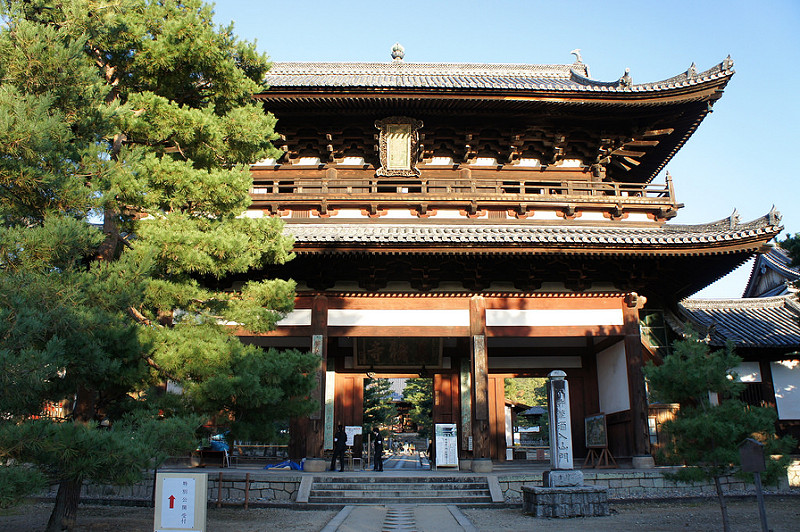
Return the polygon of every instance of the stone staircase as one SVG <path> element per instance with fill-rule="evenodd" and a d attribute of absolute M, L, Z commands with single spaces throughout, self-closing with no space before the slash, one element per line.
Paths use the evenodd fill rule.
<path fill-rule="evenodd" d="M 502 493 L 499 501 L 495 492 L 490 487 L 490 480 L 484 476 L 460 476 L 446 477 L 442 476 L 414 477 L 408 476 L 396 477 L 379 475 L 373 478 L 353 477 L 319 476 L 314 478 L 309 490 L 307 502 L 311 504 L 357 505 L 364 504 L 441 504 L 488 505 L 497 502 L 502 502 Z"/>

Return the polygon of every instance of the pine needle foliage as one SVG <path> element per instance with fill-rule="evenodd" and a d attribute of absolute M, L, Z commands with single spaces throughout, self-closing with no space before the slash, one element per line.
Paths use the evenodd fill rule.
<path fill-rule="evenodd" d="M 777 438 L 775 434 L 776 411 L 772 408 L 750 406 L 737 398 L 745 386 L 736 377 L 735 369 L 743 360 L 734 353 L 733 343 L 729 343 L 724 349 L 712 350 L 688 325 L 686 338 L 674 342 L 672 352 L 658 367 L 650 361 L 644 370 L 650 385 L 651 400 L 680 404 L 680 409 L 675 419 L 664 423 L 663 428 L 669 438 L 664 450 L 665 462 L 685 465 L 672 476 L 677 480 L 688 481 L 712 480 L 715 484 L 723 515 L 723 528 L 728 531 L 729 526 L 720 479 L 729 475 L 740 473 L 739 445 L 747 438 L 751 437 L 765 444 L 767 463 L 766 481 L 775 483 L 780 475 L 784 475 L 788 466 L 788 452 L 795 444 L 791 438 Z M 719 400 L 712 402 L 712 392 Z"/>
<path fill-rule="evenodd" d="M 234 291 L 208 288 L 227 285 L 223 279 L 291 260 L 293 241 L 284 235 L 280 219 L 242 217 L 250 202 L 250 163 L 280 153 L 273 147 L 275 119 L 253 99 L 269 66 L 268 58 L 235 36 L 232 27 L 216 27 L 211 6 L 199 0 L 7 0 L 0 3 L 0 225 L 0 484 L 2 504 L 13 499 L 4 492 L 13 485 L 24 492 L 41 485 L 42 474 L 61 485 L 48 530 L 72 529 L 82 481 L 132 482 L 170 453 L 193 448 L 196 427 L 212 418 L 227 424 L 232 437 L 268 438 L 277 419 L 309 412 L 316 406 L 308 398 L 319 364 L 318 357 L 297 351 L 279 352 L 243 345 L 232 333 L 234 325 L 255 332 L 268 331 L 293 308 L 294 283 L 280 280 L 255 280 Z M 67 419 L 36 419 L 46 404 L 67 405 Z M 167 380 L 184 389 L 181 396 L 163 393 Z M 110 431 L 99 427 L 100 420 L 110 420 Z M 12 471 L 11 463 L 27 465 Z"/>

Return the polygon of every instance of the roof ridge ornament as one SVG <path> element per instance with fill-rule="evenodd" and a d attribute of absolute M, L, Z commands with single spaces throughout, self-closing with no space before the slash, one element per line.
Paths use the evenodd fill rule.
<path fill-rule="evenodd" d="M 402 62 L 404 57 L 404 47 L 397 41 L 392 48 L 392 52 L 391 56 L 394 62 Z"/>
<path fill-rule="evenodd" d="M 575 64 L 582 64 L 581 49 L 577 48 L 570 52 L 570 54 L 575 55 L 576 59 L 575 60 Z"/>
<path fill-rule="evenodd" d="M 632 77 L 630 75 L 630 68 L 625 68 L 624 74 L 618 81 L 619 86 L 623 88 L 630 88 L 633 83 Z"/>
<path fill-rule="evenodd" d="M 775 205 L 773 205 L 767 216 L 769 221 L 770 225 L 778 225 L 781 223 L 782 217 L 781 213 L 776 209 Z"/>
<path fill-rule="evenodd" d="M 732 230 L 736 228 L 740 221 L 740 217 L 737 209 L 735 207 L 732 213 L 729 218 L 729 228 Z"/>
<path fill-rule="evenodd" d="M 722 63 L 722 68 L 725 70 L 730 70 L 734 67 L 734 62 L 729 54 L 726 58 Z"/>

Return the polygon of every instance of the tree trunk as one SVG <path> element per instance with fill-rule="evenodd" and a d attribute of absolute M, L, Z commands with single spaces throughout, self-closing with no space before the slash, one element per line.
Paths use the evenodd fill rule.
<path fill-rule="evenodd" d="M 728 517 L 727 507 L 726 503 L 722 489 L 720 479 L 718 476 L 714 476 L 714 482 L 720 506 L 722 515 L 723 529 L 724 532 L 730 532 L 730 525 Z"/>
<path fill-rule="evenodd" d="M 72 531 L 75 525 L 78 505 L 79 503 L 82 483 L 70 480 L 63 480 L 59 485 L 55 504 L 47 525 L 45 532 L 59 532 L 65 530 Z"/>
<path fill-rule="evenodd" d="M 82 481 L 77 481 L 70 479 L 63 479 L 59 485 L 55 504 L 47 525 L 46 532 L 56 532 L 64 530 L 72 531 L 75 525 L 82 486 Z M 77 390 L 75 403 L 73 411 L 73 422 L 77 424 L 85 424 L 91 421 L 95 414 L 95 406 L 96 392 L 83 385 L 79 385 Z"/>

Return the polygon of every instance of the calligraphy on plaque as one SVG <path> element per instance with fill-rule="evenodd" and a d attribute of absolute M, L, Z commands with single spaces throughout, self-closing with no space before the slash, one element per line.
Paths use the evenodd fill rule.
<path fill-rule="evenodd" d="M 418 338 L 360 337 L 354 343 L 354 354 L 355 368 L 395 368 L 399 369 L 412 368 L 439 368 L 442 364 L 442 343 L 441 338 Z"/>
<path fill-rule="evenodd" d="M 379 154 L 381 166 L 376 171 L 376 176 L 403 177 L 415 177 L 420 175 L 420 171 L 416 167 L 416 162 L 418 158 L 419 144 L 419 135 L 418 131 L 424 124 L 420 121 L 409 117 L 393 116 L 375 122 L 375 127 L 380 130 L 379 139 Z"/>

